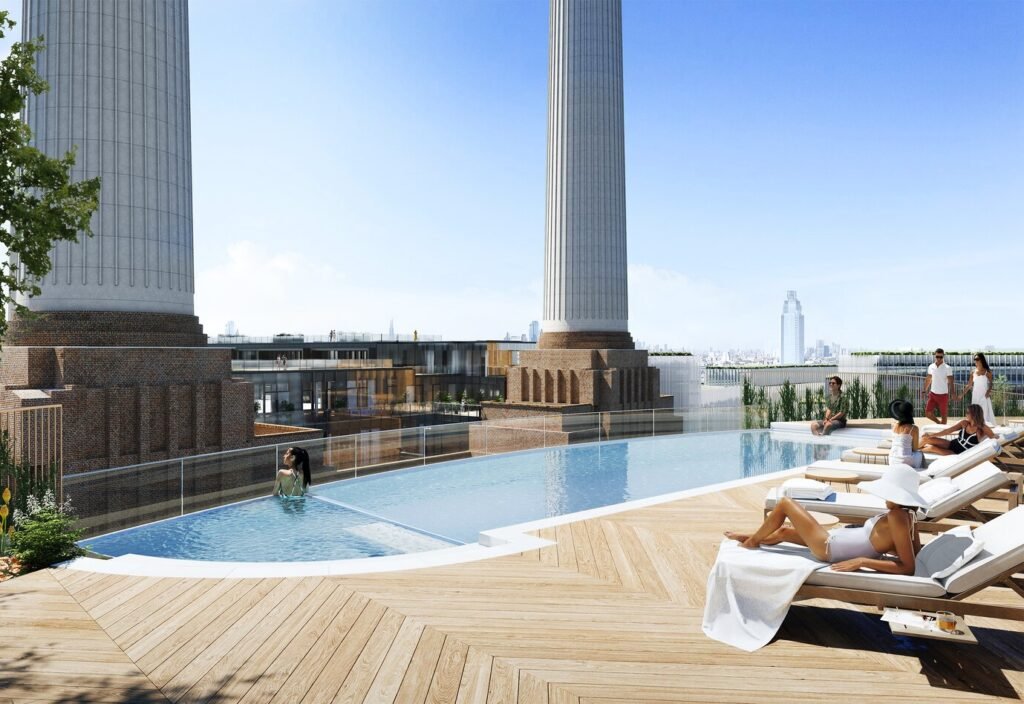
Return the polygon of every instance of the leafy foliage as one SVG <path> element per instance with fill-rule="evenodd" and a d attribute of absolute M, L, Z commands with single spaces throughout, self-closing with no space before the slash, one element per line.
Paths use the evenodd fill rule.
<path fill-rule="evenodd" d="M 889 395 L 881 378 L 875 380 L 873 388 L 874 404 L 874 418 L 884 418 L 888 416 L 888 408 L 890 401 Z"/>
<path fill-rule="evenodd" d="M 51 268 L 50 252 L 56 241 L 77 241 L 78 232 L 91 233 L 89 222 L 99 203 L 100 182 L 98 178 L 75 182 L 71 181 L 70 172 L 75 162 L 75 150 L 70 151 L 59 158 L 51 158 L 30 145 L 32 131 L 19 117 L 29 95 L 37 95 L 49 89 L 35 69 L 35 57 L 43 48 L 42 38 L 31 41 L 14 43 L 0 65 L 0 242 L 12 257 L 0 260 L 0 308 L 13 301 L 16 294 L 36 295 L 41 292 L 37 283 Z M 7 10 L 0 10 L 0 39 L 15 26 Z M 30 315 L 25 307 L 15 302 L 15 309 L 20 316 Z M 0 317 L 0 338 L 7 332 L 7 321 Z"/>
<path fill-rule="evenodd" d="M 47 490 L 52 491 L 56 490 L 55 481 L 58 471 L 54 466 L 40 478 L 27 463 L 15 461 L 10 434 L 4 430 L 0 435 L 0 486 L 7 488 L 13 493 L 10 502 L 11 510 L 26 511 L 29 497 L 41 498 Z"/>
<path fill-rule="evenodd" d="M 26 511 L 16 510 L 14 514 L 15 533 L 11 537 L 12 554 L 20 561 L 23 572 L 44 568 L 55 563 L 83 555 L 85 551 L 76 544 L 82 533 L 74 528 L 75 521 L 70 499 L 61 504 L 57 503 L 52 491 L 47 491 L 41 500 L 32 495 L 28 498 Z"/>
<path fill-rule="evenodd" d="M 748 376 L 744 376 L 742 382 L 742 399 L 744 407 L 753 405 L 755 398 L 754 388 Z"/>
<path fill-rule="evenodd" d="M 780 389 L 779 400 L 779 410 L 783 421 L 792 421 L 798 419 L 796 389 L 797 388 L 786 379 Z"/>
<path fill-rule="evenodd" d="M 867 388 L 863 385 L 859 379 L 855 378 L 848 385 L 844 392 L 847 396 L 847 400 L 850 418 L 859 419 L 867 417 L 871 410 L 871 400 L 870 393 Z"/>

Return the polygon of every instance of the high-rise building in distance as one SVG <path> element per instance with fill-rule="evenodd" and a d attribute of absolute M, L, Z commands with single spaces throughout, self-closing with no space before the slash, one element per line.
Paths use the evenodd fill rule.
<path fill-rule="evenodd" d="M 530 342 L 537 342 L 539 338 L 540 332 L 540 325 L 538 321 L 535 320 L 530 322 L 528 337 Z"/>
<path fill-rule="evenodd" d="M 789 290 L 784 304 L 781 319 L 781 363 L 786 364 L 802 364 L 804 360 L 804 319 L 801 306 L 795 291 Z"/>

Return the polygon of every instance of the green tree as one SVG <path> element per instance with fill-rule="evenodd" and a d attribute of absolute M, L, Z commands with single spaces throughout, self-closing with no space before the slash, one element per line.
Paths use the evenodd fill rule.
<path fill-rule="evenodd" d="M 992 386 L 991 399 L 995 416 L 1003 416 L 1007 414 L 1007 403 L 1010 386 L 1008 378 L 1004 375 L 994 377 Z"/>
<path fill-rule="evenodd" d="M 874 403 L 874 418 L 884 418 L 888 417 L 888 408 L 890 401 L 882 379 L 878 378 L 875 382 L 873 389 Z"/>
<path fill-rule="evenodd" d="M 814 418 L 817 419 L 822 418 L 824 414 L 825 400 L 824 388 L 819 387 L 816 392 L 814 401 L 815 405 L 815 409 Z"/>
<path fill-rule="evenodd" d="M 814 420 L 814 398 L 813 393 L 810 387 L 805 387 L 805 395 L 803 407 L 803 420 Z"/>
<path fill-rule="evenodd" d="M 744 406 L 750 406 L 754 404 L 755 396 L 754 388 L 748 376 L 744 376 L 742 380 L 742 398 Z"/>
<path fill-rule="evenodd" d="M 904 382 L 897 390 L 895 398 L 900 399 L 911 401 L 911 394 L 909 386 Z"/>
<path fill-rule="evenodd" d="M 30 145 L 32 131 L 19 117 L 29 95 L 37 95 L 50 88 L 35 69 L 36 54 L 44 49 L 41 36 L 35 40 L 13 43 L 7 57 L 0 62 L 0 241 L 12 258 L 0 260 L 0 307 L 5 307 L 18 294 L 36 295 L 41 291 L 37 283 L 51 268 L 49 253 L 57 241 L 77 241 L 78 233 L 92 234 L 88 224 L 98 206 L 100 185 L 99 177 L 73 183 L 69 174 L 75 162 L 75 149 L 58 158 L 51 158 Z M 0 39 L 17 24 L 8 18 L 8 11 L 0 11 Z M 0 338 L 7 332 L 7 322 L 0 317 Z M 16 302 L 15 307 L 19 315 L 28 315 L 27 309 Z"/>
<path fill-rule="evenodd" d="M 780 390 L 778 409 L 783 421 L 792 421 L 797 419 L 797 405 L 796 388 L 786 378 Z"/>

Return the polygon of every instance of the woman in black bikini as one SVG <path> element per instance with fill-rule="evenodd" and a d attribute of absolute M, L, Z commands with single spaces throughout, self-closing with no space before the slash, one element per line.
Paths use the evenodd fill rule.
<path fill-rule="evenodd" d="M 932 433 L 926 433 L 921 440 L 921 450 L 925 452 L 940 455 L 954 455 L 959 454 L 979 444 L 983 439 L 996 438 L 995 434 L 984 422 L 984 413 L 980 405 L 972 404 L 968 407 L 965 419 L 951 426 Z M 957 432 L 956 438 L 947 439 L 939 436 L 951 434 Z"/>

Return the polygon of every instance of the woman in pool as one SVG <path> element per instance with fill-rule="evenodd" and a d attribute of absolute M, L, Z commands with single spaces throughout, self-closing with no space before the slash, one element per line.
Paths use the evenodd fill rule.
<path fill-rule="evenodd" d="M 904 464 L 916 469 L 921 467 L 923 460 L 923 454 L 920 450 L 919 430 L 914 421 L 914 411 L 913 406 L 909 401 L 898 399 L 891 402 L 889 407 L 890 415 L 895 421 L 892 428 L 892 442 L 889 455 L 889 465 Z"/>
<path fill-rule="evenodd" d="M 952 455 L 959 454 L 977 445 L 984 439 L 994 439 L 997 435 L 985 424 L 982 407 L 976 404 L 972 404 L 968 407 L 965 419 L 951 426 L 932 433 L 926 433 L 922 439 L 922 450 L 939 455 Z M 956 437 L 949 439 L 938 436 L 952 434 L 957 433 Z"/>
<path fill-rule="evenodd" d="M 921 546 L 914 527 L 914 509 L 929 503 L 918 494 L 919 475 L 906 464 L 891 466 L 879 480 L 860 483 L 861 489 L 885 500 L 887 511 L 867 520 L 863 526 L 825 530 L 802 505 L 787 497 L 781 498 L 758 530 L 751 535 L 726 532 L 726 537 L 738 541 L 742 547 L 749 548 L 788 542 L 806 545 L 817 560 L 832 563 L 832 570 L 845 572 L 865 568 L 889 574 L 910 575 L 915 572 L 915 557 Z M 784 525 L 787 518 L 793 526 Z"/>
<path fill-rule="evenodd" d="M 308 453 L 305 449 L 297 447 L 291 447 L 286 450 L 283 458 L 286 468 L 278 471 L 273 492 L 274 496 L 301 496 L 305 494 L 311 482 L 310 462 Z"/>

